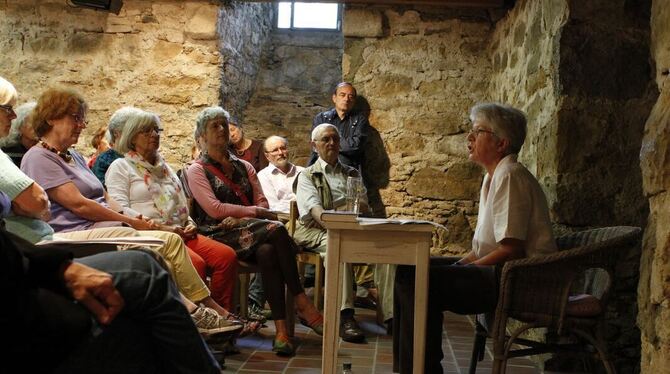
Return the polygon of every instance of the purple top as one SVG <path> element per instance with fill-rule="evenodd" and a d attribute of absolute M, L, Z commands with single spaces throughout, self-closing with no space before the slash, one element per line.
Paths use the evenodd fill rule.
<path fill-rule="evenodd" d="M 8 195 L 7 196 L 4 192 L 0 192 L 0 218 L 4 218 L 10 215 L 11 209 L 11 201 Z"/>
<path fill-rule="evenodd" d="M 73 163 L 67 163 L 55 153 L 39 146 L 32 146 L 25 155 L 21 163 L 21 170 L 30 177 L 46 191 L 72 181 L 84 197 L 95 201 L 108 208 L 104 195 L 104 188 L 100 182 L 87 166 L 85 161 L 81 155 L 72 149 L 68 152 L 72 155 Z M 49 223 L 55 232 L 64 232 L 84 230 L 91 228 L 95 223 L 79 216 L 54 201 L 51 201 L 51 219 Z"/>

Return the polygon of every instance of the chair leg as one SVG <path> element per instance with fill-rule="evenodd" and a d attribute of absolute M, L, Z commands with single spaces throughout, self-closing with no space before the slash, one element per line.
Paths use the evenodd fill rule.
<path fill-rule="evenodd" d="M 315 273 L 314 296 L 314 304 L 318 310 L 323 310 L 323 262 L 320 258 L 315 265 Z"/>
<path fill-rule="evenodd" d="M 243 273 L 239 275 L 240 281 L 240 288 L 239 297 L 240 311 L 239 313 L 242 318 L 248 318 L 248 292 L 250 281 L 250 273 Z"/>
<path fill-rule="evenodd" d="M 476 372 L 477 363 L 483 360 L 485 352 L 486 346 L 487 331 L 480 325 L 482 324 L 476 323 L 475 332 L 475 336 L 469 370 L 469 374 L 475 374 Z"/>

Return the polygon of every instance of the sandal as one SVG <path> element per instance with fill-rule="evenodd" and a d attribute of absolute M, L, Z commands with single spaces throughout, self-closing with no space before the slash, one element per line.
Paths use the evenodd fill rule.
<path fill-rule="evenodd" d="M 300 322 L 305 326 L 311 328 L 317 335 L 322 336 L 323 336 L 323 328 L 324 322 L 323 317 L 321 313 L 317 313 L 312 319 L 308 320 L 299 315 L 299 318 Z"/>
<path fill-rule="evenodd" d="M 226 319 L 242 324 L 243 328 L 237 337 L 244 337 L 255 333 L 261 328 L 266 326 L 258 321 L 252 320 L 247 320 L 239 316 L 232 313 L 229 313 Z"/>
<path fill-rule="evenodd" d="M 288 336 L 284 334 L 277 334 L 273 342 L 273 346 L 272 351 L 277 353 L 277 355 L 282 356 L 293 356 L 295 353 L 295 348 L 293 344 Z"/>

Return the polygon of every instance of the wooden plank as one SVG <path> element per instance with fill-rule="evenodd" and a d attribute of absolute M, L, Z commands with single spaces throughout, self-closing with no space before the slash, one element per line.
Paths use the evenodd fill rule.
<path fill-rule="evenodd" d="M 337 3 L 347 4 L 386 5 L 428 5 L 449 7 L 470 8 L 501 8 L 505 6 L 505 0 L 301 0 L 301 2 L 314 2 Z M 241 0 L 248 2 L 279 2 L 282 0 Z"/>

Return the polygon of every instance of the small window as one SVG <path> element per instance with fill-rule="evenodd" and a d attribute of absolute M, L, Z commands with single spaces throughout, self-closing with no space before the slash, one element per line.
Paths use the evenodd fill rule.
<path fill-rule="evenodd" d="M 335 3 L 309 3 L 292 1 L 290 2 L 279 2 L 277 8 L 277 27 L 281 29 L 307 29 L 336 30 L 340 30 L 340 13 L 339 4 Z"/>

